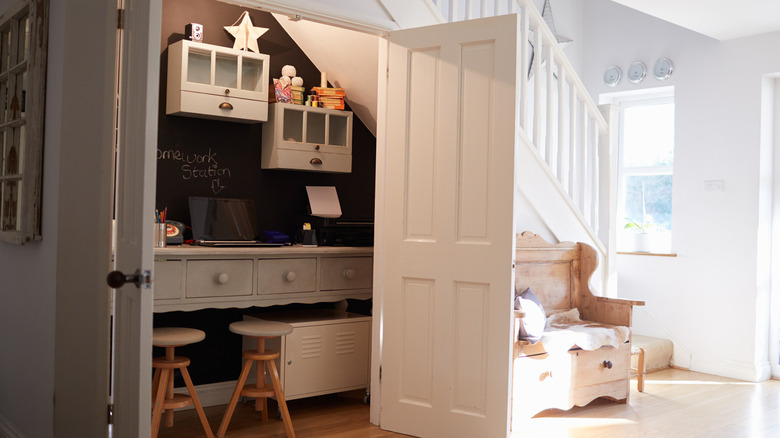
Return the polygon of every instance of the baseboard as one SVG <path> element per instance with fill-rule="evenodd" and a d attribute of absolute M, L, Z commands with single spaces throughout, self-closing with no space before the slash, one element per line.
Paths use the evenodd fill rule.
<path fill-rule="evenodd" d="M 5 416 L 0 413 L 0 437 L 5 438 L 25 438 L 22 434 Z"/>
<path fill-rule="evenodd" d="M 698 358 L 694 356 L 691 360 L 690 369 L 692 371 L 721 376 L 751 382 L 759 382 L 769 379 L 771 375 L 770 363 L 758 364 L 732 361 L 720 359 L 708 358 Z"/>
<path fill-rule="evenodd" d="M 220 405 L 226 405 L 230 400 L 231 395 L 235 388 L 237 381 L 226 381 L 209 384 L 196 385 L 195 390 L 202 406 L 205 407 Z M 177 393 L 187 394 L 188 392 L 186 387 L 178 387 L 173 389 Z M 194 407 L 191 406 L 184 409 L 191 409 Z"/>

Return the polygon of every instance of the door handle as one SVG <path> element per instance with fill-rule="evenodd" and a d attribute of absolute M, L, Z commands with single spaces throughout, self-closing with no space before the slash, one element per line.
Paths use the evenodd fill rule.
<path fill-rule="evenodd" d="M 112 288 L 117 289 L 128 283 L 134 283 L 139 288 L 143 287 L 145 288 L 149 288 L 151 281 L 151 275 L 149 271 L 142 271 L 138 268 L 133 274 L 127 275 L 120 271 L 113 271 L 108 274 L 107 279 L 107 284 Z"/>

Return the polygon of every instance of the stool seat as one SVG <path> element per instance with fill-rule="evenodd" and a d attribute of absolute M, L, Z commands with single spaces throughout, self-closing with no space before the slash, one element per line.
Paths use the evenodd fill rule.
<path fill-rule="evenodd" d="M 153 329 L 152 344 L 159 347 L 173 347 L 186 345 L 199 342 L 205 339 L 205 333 L 201 330 L 189 328 L 177 327 L 160 327 Z"/>
<path fill-rule="evenodd" d="M 277 337 L 292 333 L 293 327 L 289 324 L 281 322 L 256 319 L 232 322 L 229 326 L 229 330 L 234 333 L 246 336 L 255 337 Z"/>

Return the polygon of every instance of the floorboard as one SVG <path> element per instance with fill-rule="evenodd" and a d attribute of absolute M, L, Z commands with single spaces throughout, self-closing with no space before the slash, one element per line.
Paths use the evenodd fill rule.
<path fill-rule="evenodd" d="M 590 438 L 665 437 L 749 438 L 780 437 L 780 381 L 774 380 L 758 383 L 753 383 L 676 369 L 667 369 L 647 374 L 644 393 L 637 393 L 635 379 L 632 383 L 630 403 L 624 404 L 598 399 L 584 407 L 576 407 L 568 411 L 552 410 L 545 411 L 522 423 L 512 434 L 512 438 L 529 437 L 555 438 L 560 437 Z M 384 438 L 405 436 L 382 430 L 369 423 L 369 407 L 363 403 L 359 392 L 295 400 L 288 402 L 297 438 Z M 286 436 L 281 421 L 275 418 L 261 423 L 258 413 L 253 410 L 253 402 L 239 404 L 228 429 L 227 438 L 244 438 L 255 437 L 282 438 Z M 176 411 L 174 428 L 161 427 L 159 438 L 193 438 L 205 436 L 193 410 Z M 218 429 L 225 406 L 206 407 L 206 413 L 213 430 Z"/>

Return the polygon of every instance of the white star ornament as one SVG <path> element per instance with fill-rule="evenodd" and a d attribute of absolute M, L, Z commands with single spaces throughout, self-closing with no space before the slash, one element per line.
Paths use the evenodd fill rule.
<path fill-rule="evenodd" d="M 231 26 L 224 26 L 224 29 L 235 38 L 233 49 L 242 50 L 251 50 L 259 54 L 259 49 L 257 39 L 263 35 L 269 28 L 258 27 L 254 27 L 247 11 L 244 11 L 237 21 Z"/>

